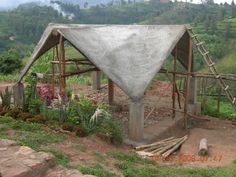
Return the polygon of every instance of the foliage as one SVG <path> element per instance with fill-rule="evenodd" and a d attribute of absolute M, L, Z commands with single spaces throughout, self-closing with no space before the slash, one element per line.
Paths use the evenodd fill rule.
<path fill-rule="evenodd" d="M 30 72 L 33 73 L 41 73 L 46 74 L 52 70 L 50 70 L 50 66 L 52 59 L 52 52 L 50 51 L 46 53 L 38 59 L 30 69 Z"/>
<path fill-rule="evenodd" d="M 20 58 L 16 50 L 14 49 L 8 49 L 10 50 L 1 53 L 0 56 L 0 74 L 11 74 L 15 71 L 21 68 L 22 65 L 21 62 Z"/>

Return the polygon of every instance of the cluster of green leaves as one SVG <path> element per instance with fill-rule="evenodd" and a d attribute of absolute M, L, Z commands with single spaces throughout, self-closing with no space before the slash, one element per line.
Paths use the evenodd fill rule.
<path fill-rule="evenodd" d="M 32 113 L 33 114 L 38 114 L 40 113 L 40 109 L 43 104 L 43 101 L 40 99 L 38 94 L 36 90 L 36 86 L 38 82 L 38 78 L 31 75 L 28 75 L 26 79 L 27 85 L 26 89 L 25 90 L 24 96 L 23 111 Z"/>

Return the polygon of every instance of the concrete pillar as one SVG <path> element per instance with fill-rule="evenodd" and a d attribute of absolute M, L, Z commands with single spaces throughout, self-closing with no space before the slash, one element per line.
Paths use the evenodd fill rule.
<path fill-rule="evenodd" d="M 189 104 L 196 104 L 197 102 L 197 79 L 195 77 L 191 77 L 190 82 L 189 97 L 189 101 L 188 99 Z"/>
<path fill-rule="evenodd" d="M 129 112 L 129 138 L 134 141 L 141 141 L 143 139 L 144 129 L 144 105 L 142 101 L 143 100 L 138 100 L 140 101 L 132 101 L 130 105 Z"/>
<path fill-rule="evenodd" d="M 92 89 L 95 90 L 100 90 L 101 86 L 101 71 L 93 71 L 91 75 L 92 79 Z"/>
<path fill-rule="evenodd" d="M 189 98 L 188 103 L 188 108 L 189 112 L 190 112 L 195 115 L 201 115 L 201 103 L 197 101 L 197 78 L 193 77 L 190 80 Z"/>
<path fill-rule="evenodd" d="M 24 85 L 21 83 L 17 83 L 17 84 L 13 86 L 13 95 L 14 105 L 18 107 L 23 107 L 24 91 Z"/>

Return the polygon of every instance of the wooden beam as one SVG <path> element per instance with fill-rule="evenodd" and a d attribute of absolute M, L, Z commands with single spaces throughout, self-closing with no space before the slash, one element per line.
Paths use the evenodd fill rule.
<path fill-rule="evenodd" d="M 88 65 L 93 65 L 93 64 L 88 62 L 74 61 L 65 60 L 65 64 L 69 64 L 67 65 L 72 64 Z M 55 64 L 59 64 L 59 61 L 53 61 L 50 63 Z"/>
<path fill-rule="evenodd" d="M 110 79 L 108 79 L 108 101 L 109 105 L 112 105 L 114 100 L 114 85 L 112 80 Z"/>
<path fill-rule="evenodd" d="M 75 72 L 67 73 L 62 77 L 67 77 L 81 74 L 92 71 L 98 71 L 98 69 L 96 68 L 90 68 L 88 69 Z"/>

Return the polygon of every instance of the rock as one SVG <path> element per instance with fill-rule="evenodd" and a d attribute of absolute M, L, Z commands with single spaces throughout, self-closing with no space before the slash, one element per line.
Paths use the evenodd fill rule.
<path fill-rule="evenodd" d="M 0 146 L 1 148 L 4 147 L 11 146 L 15 146 L 18 144 L 14 141 L 5 139 L 1 139 L 0 142 Z"/>
<path fill-rule="evenodd" d="M 34 151 L 30 148 L 25 146 L 21 146 L 17 152 L 16 151 L 15 155 L 29 155 L 33 153 Z"/>
<path fill-rule="evenodd" d="M 55 159 L 53 155 L 48 153 L 42 152 L 36 152 L 30 148 L 25 146 L 20 146 L 16 144 L 16 142 L 9 140 L 0 140 L 0 177 L 95 177 L 91 175 L 83 175 L 82 173 L 75 169 L 67 169 L 61 166 L 55 166 Z"/>

